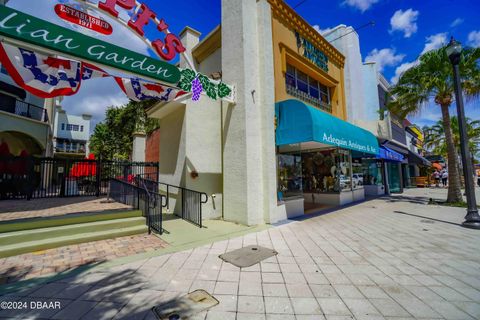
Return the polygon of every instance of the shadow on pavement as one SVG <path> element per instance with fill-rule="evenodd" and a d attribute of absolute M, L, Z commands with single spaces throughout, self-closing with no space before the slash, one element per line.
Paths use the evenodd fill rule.
<path fill-rule="evenodd" d="M 152 287 L 152 276 L 133 267 L 120 266 L 107 269 L 102 269 L 88 273 L 89 269 L 99 264 L 95 263 L 86 268 L 84 266 L 62 274 L 63 279 L 56 277 L 42 283 L 31 283 L 27 286 L 20 286 L 14 289 L 0 291 L 0 301 L 24 302 L 28 305 L 24 310 L 0 309 L 0 318 L 57 319 L 104 319 L 108 318 L 121 319 L 142 319 L 146 317 L 154 319 L 152 308 L 159 305 L 181 303 L 180 299 L 182 294 L 171 292 L 167 295 L 160 289 Z M 45 303 L 55 302 L 60 303 L 60 308 L 29 308 L 31 301 Z M 186 305 L 182 305 L 183 310 L 188 309 Z M 171 279 L 161 279 L 168 283 Z M 190 288 L 184 288 L 186 292 Z"/>
<path fill-rule="evenodd" d="M 406 202 L 416 204 L 428 204 L 430 200 L 430 198 L 429 197 L 415 196 L 395 195 L 391 196 L 383 196 L 379 198 L 381 199 L 391 203 L 397 203 Z"/>
<path fill-rule="evenodd" d="M 32 272 L 33 268 L 33 266 L 25 267 L 21 267 L 13 266 L 4 270 L 0 270 L 0 284 L 12 283 L 17 282 L 25 278 L 25 276 L 26 276 Z"/>
<path fill-rule="evenodd" d="M 448 221 L 437 219 L 429 217 L 423 216 L 418 215 L 404 212 L 400 211 L 392 211 L 395 213 L 412 216 L 420 218 L 425 219 L 432 221 L 440 222 L 454 225 L 458 226 L 462 226 L 461 224 Z"/>

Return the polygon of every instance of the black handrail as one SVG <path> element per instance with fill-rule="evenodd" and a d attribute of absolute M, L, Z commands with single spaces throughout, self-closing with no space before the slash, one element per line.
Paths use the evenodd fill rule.
<path fill-rule="evenodd" d="M 148 234 L 153 230 L 161 234 L 163 233 L 162 218 L 162 211 L 165 206 L 163 200 L 164 196 L 158 193 L 150 192 L 146 188 L 142 188 L 127 181 L 116 179 L 110 179 L 109 186 L 110 184 L 110 197 L 118 202 L 132 206 L 133 208 L 141 210 L 143 215 L 146 219 L 146 223 L 148 227 Z"/>
<path fill-rule="evenodd" d="M 139 181 L 136 183 L 143 183 L 146 187 L 148 184 L 150 191 L 161 192 L 166 192 L 166 207 L 168 211 L 170 208 L 170 204 L 171 188 L 178 189 L 177 196 L 180 192 L 181 198 L 181 208 L 180 212 L 175 214 L 185 220 L 202 228 L 202 205 L 208 202 L 208 196 L 206 193 L 165 183 L 152 180 L 144 177 L 149 174 L 140 174 L 135 177 Z M 161 186 L 165 186 L 167 190 L 162 190 Z"/>

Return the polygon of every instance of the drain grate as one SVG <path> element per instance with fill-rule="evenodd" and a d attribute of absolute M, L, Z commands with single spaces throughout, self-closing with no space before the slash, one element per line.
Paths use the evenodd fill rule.
<path fill-rule="evenodd" d="M 222 254 L 219 258 L 240 268 L 250 267 L 266 259 L 279 254 L 274 250 L 259 246 L 253 245 Z"/>
<path fill-rule="evenodd" d="M 204 290 L 196 290 L 176 300 L 168 302 L 162 305 L 157 306 L 152 309 L 157 318 L 161 320 L 174 320 L 187 319 L 198 313 L 209 309 L 219 304 L 218 300 Z"/>

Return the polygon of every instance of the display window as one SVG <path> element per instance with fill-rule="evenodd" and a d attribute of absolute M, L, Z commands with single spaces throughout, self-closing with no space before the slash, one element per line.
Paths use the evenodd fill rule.
<path fill-rule="evenodd" d="M 287 198 L 302 196 L 303 192 L 302 171 L 302 159 L 300 154 L 280 154 L 277 156 L 278 162 L 278 196 L 279 200 L 283 200 Z"/>
<path fill-rule="evenodd" d="M 363 159 L 360 167 L 363 180 L 363 185 L 375 185 L 379 186 L 383 185 L 382 165 L 382 161 L 372 160 L 367 160 Z"/>

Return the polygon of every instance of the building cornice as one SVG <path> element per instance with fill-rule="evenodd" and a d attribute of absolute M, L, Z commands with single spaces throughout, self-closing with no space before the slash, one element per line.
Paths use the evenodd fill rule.
<path fill-rule="evenodd" d="M 221 26 L 219 25 L 213 30 L 200 42 L 192 49 L 192 55 L 197 63 L 201 63 L 203 61 L 209 56 L 214 53 L 217 49 L 221 48 Z"/>
<path fill-rule="evenodd" d="M 304 19 L 282 0 L 268 0 L 272 9 L 272 15 L 278 18 L 290 28 L 297 32 L 326 54 L 330 61 L 341 68 L 344 68 L 345 57 L 318 32 Z"/>

